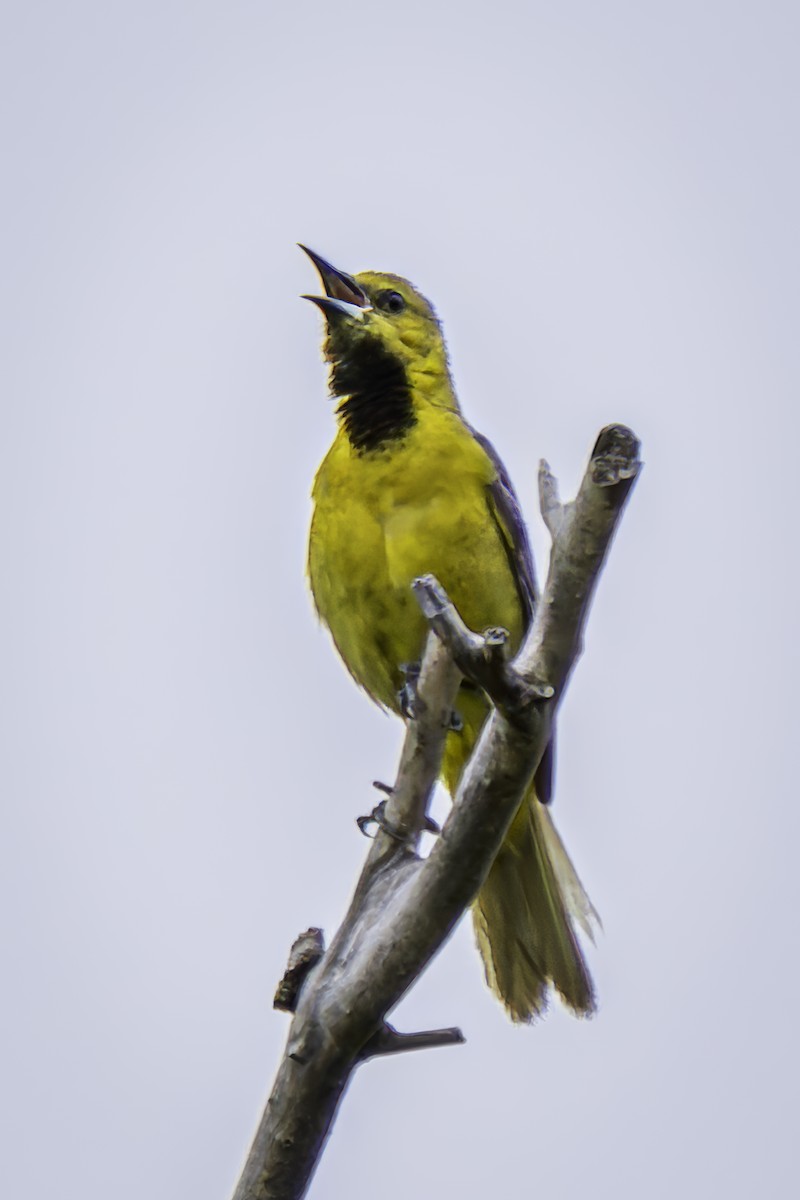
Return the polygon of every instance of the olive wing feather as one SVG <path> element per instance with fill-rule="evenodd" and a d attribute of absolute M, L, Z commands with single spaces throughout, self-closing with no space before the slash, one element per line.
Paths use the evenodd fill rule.
<path fill-rule="evenodd" d="M 471 432 L 491 461 L 496 471 L 496 477 L 487 489 L 488 507 L 501 535 L 517 585 L 525 617 L 526 627 L 530 625 L 539 595 L 531 547 L 521 508 L 506 467 L 489 439 L 469 426 Z M 555 733 L 554 730 L 535 776 L 536 793 L 541 802 L 547 804 L 552 800 L 554 781 L 555 749 Z"/>

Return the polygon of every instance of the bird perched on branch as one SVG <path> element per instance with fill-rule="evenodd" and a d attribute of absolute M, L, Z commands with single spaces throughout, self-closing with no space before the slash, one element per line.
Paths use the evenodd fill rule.
<path fill-rule="evenodd" d="M 316 607 L 350 673 L 378 704 L 401 714 L 402 665 L 419 661 L 428 629 L 410 587 L 416 577 L 432 572 L 443 585 L 466 623 L 475 630 L 498 625 L 508 629 L 515 650 L 534 612 L 536 587 L 529 543 L 512 485 L 492 445 L 465 422 L 453 388 L 442 331 L 432 307 L 406 279 L 370 271 L 351 277 L 303 246 L 319 272 L 326 295 L 306 297 L 320 307 L 327 323 L 323 354 L 330 365 L 330 391 L 336 402 L 337 434 L 314 479 L 308 569 Z M 474 924 L 488 982 L 515 1021 L 526 1021 L 544 1012 L 551 984 L 574 1012 L 586 1016 L 595 1010 L 593 987 L 576 934 L 576 925 L 588 930 L 592 909 L 547 811 L 552 779 L 552 744 L 473 905 Z M 460 727 L 448 733 L 442 772 L 451 795 L 489 711 L 487 701 L 475 687 L 464 682 L 457 699 Z"/>

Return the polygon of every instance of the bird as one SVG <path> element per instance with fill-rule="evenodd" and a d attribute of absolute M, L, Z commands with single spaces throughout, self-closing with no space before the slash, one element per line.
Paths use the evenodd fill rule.
<path fill-rule="evenodd" d="M 307 569 L 315 607 L 351 676 L 380 707 L 405 717 L 404 671 L 421 657 L 428 628 L 410 587 L 415 578 L 431 573 L 439 580 L 469 628 L 479 630 L 498 625 L 508 631 L 512 650 L 518 647 L 537 604 L 537 587 L 529 539 L 510 477 L 491 443 L 465 420 L 455 393 L 442 329 L 433 307 L 412 284 L 398 275 L 368 270 L 351 276 L 301 244 L 319 273 L 324 295 L 305 295 L 325 316 L 323 355 L 329 367 L 329 392 L 335 403 L 335 437 L 314 478 Z M 514 1022 L 529 1022 L 545 1013 L 554 990 L 574 1015 L 590 1016 L 596 1009 L 595 990 L 577 934 L 579 928 L 591 935 L 596 914 L 549 815 L 554 759 L 552 740 L 472 907 L 474 929 L 488 984 Z M 451 797 L 490 709 L 488 701 L 475 686 L 464 681 L 457 697 L 458 718 L 447 736 L 441 775 Z"/>

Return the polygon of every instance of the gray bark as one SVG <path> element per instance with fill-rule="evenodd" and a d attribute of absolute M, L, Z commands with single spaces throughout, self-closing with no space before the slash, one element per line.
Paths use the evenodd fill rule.
<path fill-rule="evenodd" d="M 468 631 L 433 576 L 416 581 L 414 590 L 431 627 L 396 782 L 376 818 L 377 831 L 346 917 L 326 953 L 316 938 L 299 967 L 295 956 L 288 985 L 284 980 L 281 1007 L 295 1009 L 286 1049 L 233 1200 L 295 1200 L 304 1195 L 353 1070 L 368 1057 L 463 1041 L 457 1028 L 400 1035 L 385 1018 L 446 939 L 482 884 L 547 745 L 551 722 L 579 653 L 590 600 L 621 513 L 640 466 L 638 440 L 625 426 L 609 426 L 600 433 L 575 501 L 562 506 L 546 463 L 540 467 L 540 502 L 553 542 L 548 577 L 531 627 L 514 661 L 507 661 L 503 631 Z M 452 810 L 429 856 L 420 860 L 417 852 L 461 675 L 473 679 L 495 704 L 463 775 Z"/>

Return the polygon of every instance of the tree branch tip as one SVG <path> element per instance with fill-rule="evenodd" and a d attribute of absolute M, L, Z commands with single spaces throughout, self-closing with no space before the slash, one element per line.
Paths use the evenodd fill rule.
<path fill-rule="evenodd" d="M 474 656 L 478 650 L 483 651 L 483 639 L 467 627 L 445 589 L 433 575 L 427 575 L 413 581 L 412 586 L 423 614 L 429 622 L 435 634 L 448 650 L 458 665 L 461 658 Z"/>
<path fill-rule="evenodd" d="M 429 620 L 441 615 L 449 607 L 451 603 L 447 594 L 437 579 L 432 573 L 413 579 L 412 586 L 424 616 Z"/>
<path fill-rule="evenodd" d="M 502 657 L 505 657 L 505 650 L 507 649 L 510 635 L 508 630 L 499 626 L 492 626 L 483 631 L 482 636 L 485 650 L 493 657 L 497 657 L 499 651 Z"/>
<path fill-rule="evenodd" d="M 640 458 L 640 441 L 629 427 L 619 424 L 614 424 L 605 427 L 599 434 L 591 455 L 591 474 L 592 482 L 601 487 L 608 487 L 635 479 L 642 465 Z"/>
<path fill-rule="evenodd" d="M 538 484 L 540 511 L 546 527 L 554 541 L 560 530 L 568 507 L 560 501 L 558 483 L 545 459 L 541 459 L 539 467 Z"/>
<path fill-rule="evenodd" d="M 545 459 L 541 459 L 539 464 L 538 479 L 540 497 L 545 492 L 549 495 L 553 496 L 556 502 L 558 502 L 558 483 L 548 463 Z"/>
<path fill-rule="evenodd" d="M 369 1058 L 416 1050 L 464 1044 L 466 1040 L 461 1030 L 456 1027 L 410 1033 L 400 1033 L 386 1021 L 380 1028 L 365 1044 L 360 1054 L 360 1061 L 365 1061 Z"/>
<path fill-rule="evenodd" d="M 497 708 L 505 710 L 509 716 L 519 717 L 531 703 L 551 699 L 554 693 L 550 686 L 526 679 L 516 671 L 508 661 L 509 632 L 500 627 L 489 627 L 479 634 L 470 629 L 465 623 L 445 590 L 433 576 L 425 576 L 415 581 L 413 585 L 424 615 L 429 619 L 432 628 L 451 655 L 460 672 L 475 685 L 485 691 Z"/>

